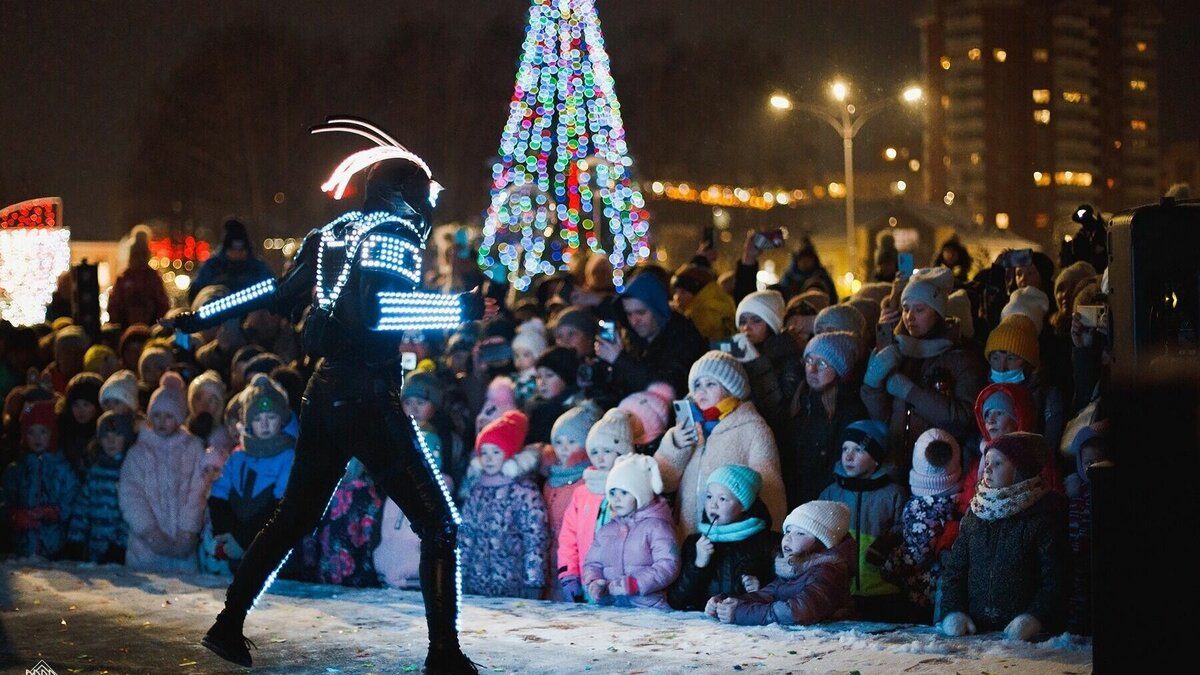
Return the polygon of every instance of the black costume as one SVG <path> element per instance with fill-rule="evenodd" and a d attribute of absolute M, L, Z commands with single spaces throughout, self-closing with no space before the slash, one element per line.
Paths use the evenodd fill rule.
<path fill-rule="evenodd" d="M 249 667 L 250 657 L 242 632 L 243 618 L 272 580 L 287 553 L 318 524 L 352 455 L 358 457 L 409 519 L 421 540 L 420 576 L 430 640 L 426 672 L 476 672 L 459 648 L 457 630 L 460 596 L 457 551 L 458 511 L 411 419 L 402 412 L 398 343 L 402 330 L 452 328 L 479 315 L 483 305 L 476 293 L 452 296 L 413 292 L 420 279 L 420 263 L 437 186 L 424 164 L 376 128 L 363 124 L 373 135 L 331 122 L 313 131 L 352 131 L 376 140 L 381 147 L 359 153 L 368 159 L 384 156 L 369 172 L 363 211 L 353 211 L 308 234 L 296 256 L 293 268 L 277 283 L 270 279 L 175 319 L 177 328 L 190 332 L 214 325 L 232 316 L 264 307 L 287 317 L 306 305 L 311 308 L 302 333 L 304 351 L 312 358 L 323 358 L 304 392 L 294 464 L 286 491 L 274 515 L 252 542 L 228 590 L 224 609 L 203 643 L 224 658 Z M 358 123 L 339 119 L 341 125 Z"/>

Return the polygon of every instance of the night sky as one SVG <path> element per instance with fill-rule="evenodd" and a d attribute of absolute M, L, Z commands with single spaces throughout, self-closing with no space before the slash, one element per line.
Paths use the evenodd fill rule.
<path fill-rule="evenodd" d="M 61 195 L 65 202 L 65 218 L 78 238 L 113 238 L 133 223 L 120 223 L 115 200 L 135 153 L 139 113 L 156 86 L 161 86 L 181 60 L 200 47 L 203 33 L 228 24 L 263 24 L 306 38 L 333 35 L 355 50 L 378 50 L 402 15 L 414 13 L 452 20 L 466 32 L 487 30 L 487 21 L 508 21 L 520 35 L 529 6 L 525 0 L 410 2 L 363 0 L 352 3 L 319 2 L 315 0 L 214 2 L 202 0 L 97 0 L 86 2 L 0 0 L 5 38 L 0 57 L 0 205 L 36 196 Z M 919 34 L 914 22 L 924 4 L 921 0 L 799 1 L 652 2 L 645 0 L 598 0 L 598 6 L 614 70 L 631 65 L 650 44 L 627 37 L 644 20 L 668 21 L 691 49 L 705 50 L 705 36 L 720 30 L 781 54 L 778 81 L 798 90 L 815 90 L 834 72 L 846 73 L 867 89 L 885 90 L 920 75 Z M 1194 112 L 1200 104 L 1200 48 L 1194 36 L 1200 33 L 1200 7 L 1190 0 L 1157 0 L 1164 17 L 1161 53 L 1162 143 L 1198 138 Z M 495 54 L 494 67 L 511 82 L 520 46 L 518 40 L 504 53 Z M 840 169 L 840 152 L 831 134 L 819 159 L 831 171 Z M 639 145 L 654 142 L 631 127 L 627 133 L 635 155 Z M 498 143 L 504 114 L 502 107 L 488 123 Z M 722 167 L 697 167 L 697 175 L 719 176 Z M 352 108 L 334 101 L 328 112 L 353 112 Z M 672 101 L 680 107 L 703 107 L 704 101 Z M 477 196 L 480 211 L 486 206 L 486 184 Z M 487 157 L 465 157 L 462 161 L 482 165 Z M 664 116 L 672 113 L 671 106 L 661 106 Z"/>

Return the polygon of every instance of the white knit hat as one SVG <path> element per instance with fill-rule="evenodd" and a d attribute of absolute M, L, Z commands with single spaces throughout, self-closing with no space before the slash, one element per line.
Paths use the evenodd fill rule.
<path fill-rule="evenodd" d="M 105 381 L 100 390 L 98 400 L 102 407 L 105 401 L 110 400 L 126 404 L 133 411 L 137 411 L 139 407 L 137 379 L 132 370 L 124 369 L 115 372 Z"/>
<path fill-rule="evenodd" d="M 222 412 L 226 403 L 226 386 L 215 370 L 206 370 L 192 380 L 188 387 L 187 398 L 189 410 L 195 412 L 197 398 L 202 389 L 212 393 L 220 402 Z"/>
<path fill-rule="evenodd" d="M 829 549 L 835 546 L 848 534 L 851 514 L 848 506 L 838 501 L 814 500 L 798 506 L 784 519 L 783 528 L 785 534 L 789 526 L 793 526 L 817 538 Z"/>
<path fill-rule="evenodd" d="M 601 447 L 611 449 L 621 455 L 628 454 L 634 452 L 632 415 L 628 411 L 618 408 L 614 408 L 607 411 L 591 427 L 586 436 L 585 447 L 589 452 Z"/>
<path fill-rule="evenodd" d="M 965 339 L 972 339 L 974 335 L 974 319 L 970 299 L 965 290 L 959 289 L 949 295 L 947 301 L 947 316 L 957 318 L 959 322 L 960 336 Z"/>
<path fill-rule="evenodd" d="M 922 268 L 915 271 L 903 291 L 901 298 L 902 303 L 913 301 L 921 302 L 927 305 L 941 316 L 946 316 L 946 309 L 948 297 L 954 287 L 954 279 L 953 274 L 949 268 L 939 266 L 931 268 Z"/>
<path fill-rule="evenodd" d="M 961 483 L 961 451 L 957 440 L 947 431 L 931 427 L 921 434 L 915 442 L 910 473 L 910 487 L 913 495 L 920 497 L 931 497 L 944 493 Z"/>
<path fill-rule="evenodd" d="M 1041 290 L 1033 286 L 1029 286 L 1013 291 L 1008 302 L 1001 311 L 1001 321 L 1011 315 L 1016 314 L 1025 316 L 1032 321 L 1034 326 L 1040 331 L 1043 324 L 1044 318 L 1049 309 L 1049 297 Z"/>
<path fill-rule="evenodd" d="M 775 334 L 781 333 L 785 308 L 785 302 L 779 291 L 769 290 L 753 292 L 746 296 L 737 306 L 735 316 L 735 323 L 745 313 L 753 314 L 763 320 Z"/>
<path fill-rule="evenodd" d="M 522 323 L 516 328 L 516 334 L 512 341 L 512 350 L 527 349 L 536 357 L 546 350 L 548 343 L 544 321 L 535 317 Z"/>
<path fill-rule="evenodd" d="M 688 378 L 689 389 L 694 389 L 696 381 L 701 377 L 706 376 L 717 380 L 733 397 L 743 401 L 747 400 L 751 395 L 748 377 L 742 365 L 731 355 L 721 351 L 714 350 L 706 353 L 692 365 Z"/>
<path fill-rule="evenodd" d="M 664 487 L 657 461 L 651 456 L 630 454 L 618 458 L 608 475 L 605 487 L 606 492 L 614 487 L 634 495 L 638 508 L 642 508 L 651 502 L 655 496 L 661 494 Z"/>

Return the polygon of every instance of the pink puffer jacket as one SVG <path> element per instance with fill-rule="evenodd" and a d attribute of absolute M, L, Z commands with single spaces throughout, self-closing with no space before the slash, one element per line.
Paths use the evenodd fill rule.
<path fill-rule="evenodd" d="M 610 580 L 624 579 L 631 592 L 627 599 L 632 606 L 662 609 L 669 609 L 665 594 L 666 588 L 678 577 L 681 563 L 669 506 L 663 497 L 656 497 L 652 502 L 627 516 L 615 518 L 600 529 L 587 556 L 582 579 L 584 586 L 597 579 Z M 615 599 L 606 595 L 601 598 L 602 605 L 607 598 L 610 603 Z"/>

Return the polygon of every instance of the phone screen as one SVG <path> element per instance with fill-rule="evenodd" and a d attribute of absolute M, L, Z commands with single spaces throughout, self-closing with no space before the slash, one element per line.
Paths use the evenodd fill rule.
<path fill-rule="evenodd" d="M 672 403 L 675 411 L 677 420 L 682 419 L 686 420 L 689 424 L 694 423 L 694 421 L 690 404 L 686 399 L 682 400 L 677 400 Z"/>
<path fill-rule="evenodd" d="M 617 335 L 616 324 L 611 321 L 599 321 L 599 337 L 606 342 L 614 343 L 618 341 Z"/>
<path fill-rule="evenodd" d="M 190 350 L 190 335 L 180 330 L 175 330 L 174 340 L 176 345 L 183 350 Z"/>
<path fill-rule="evenodd" d="M 900 275 L 904 277 L 909 277 L 913 274 L 914 268 L 914 263 L 913 254 L 909 252 L 901 252 L 898 256 L 898 267 Z"/>

